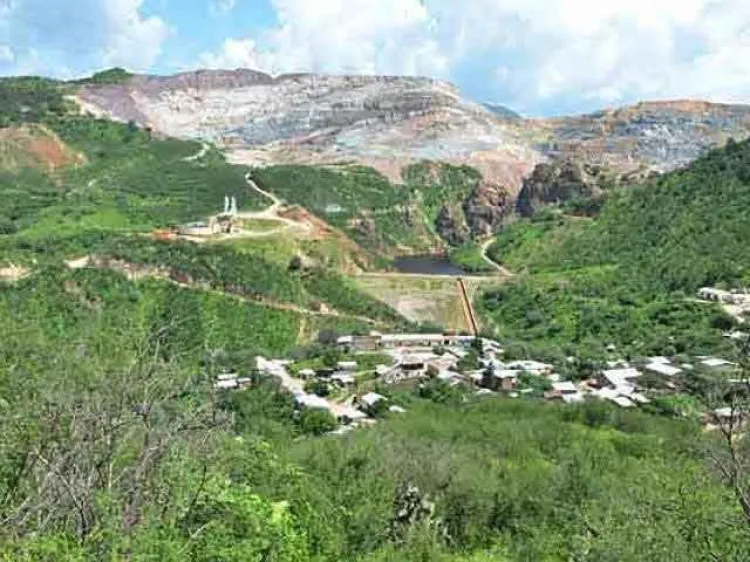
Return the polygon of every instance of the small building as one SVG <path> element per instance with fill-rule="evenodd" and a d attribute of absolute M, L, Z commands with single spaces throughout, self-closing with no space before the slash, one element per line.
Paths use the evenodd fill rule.
<path fill-rule="evenodd" d="M 518 385 L 518 378 L 521 373 L 518 371 L 510 369 L 504 369 L 493 372 L 493 376 L 495 383 L 493 390 L 502 390 L 507 391 L 514 390 Z"/>
<path fill-rule="evenodd" d="M 633 380 L 641 376 L 641 374 L 636 368 L 625 368 L 623 369 L 616 369 L 606 370 L 602 372 L 602 377 L 606 383 L 614 387 L 629 386 L 633 386 Z"/>
<path fill-rule="evenodd" d="M 337 417 L 340 424 L 348 425 L 362 421 L 367 419 L 367 415 L 363 412 L 352 407 L 345 407 L 340 411 Z"/>
<path fill-rule="evenodd" d="M 721 407 L 704 414 L 703 419 L 704 423 L 714 425 L 718 425 L 726 427 L 731 426 L 738 430 L 743 429 L 743 427 L 747 422 L 749 413 L 741 409 L 729 407 Z"/>
<path fill-rule="evenodd" d="M 623 395 L 623 390 L 627 390 L 625 386 L 620 388 L 604 388 L 592 393 L 592 395 L 601 399 L 610 401 L 621 407 L 628 408 L 632 407 L 636 404 L 628 397 Z"/>
<path fill-rule="evenodd" d="M 352 372 L 357 370 L 358 364 L 356 361 L 339 361 L 337 364 L 337 368 L 339 371 Z"/>
<path fill-rule="evenodd" d="M 237 380 L 231 380 L 217 381 L 214 385 L 215 390 L 233 390 L 239 388 L 239 384 Z"/>
<path fill-rule="evenodd" d="M 337 339 L 337 344 L 344 352 L 365 351 L 376 351 L 381 345 L 381 335 L 368 335 L 366 336 L 343 336 Z"/>
<path fill-rule="evenodd" d="M 561 399 L 566 403 L 579 403 L 584 401 L 584 396 L 572 381 L 562 381 L 552 384 L 553 392 L 558 393 Z"/>
<path fill-rule="evenodd" d="M 674 377 L 681 374 L 683 371 L 679 368 L 672 365 L 668 363 L 656 362 L 652 362 L 645 366 L 645 369 L 650 372 L 668 377 Z"/>
<path fill-rule="evenodd" d="M 712 357 L 708 357 L 703 359 L 700 363 L 703 367 L 709 368 L 714 370 L 718 370 L 722 371 L 727 370 L 736 366 L 735 364 L 731 362 L 724 359 Z"/>
<path fill-rule="evenodd" d="M 217 380 L 213 387 L 217 390 L 231 390 L 238 389 L 240 385 L 238 375 L 234 373 L 225 373 L 217 375 Z"/>
<path fill-rule="evenodd" d="M 729 339 L 736 341 L 746 339 L 750 334 L 746 333 L 746 332 L 734 330 L 735 331 L 729 331 L 724 333 L 723 336 Z"/>
<path fill-rule="evenodd" d="M 543 375 L 551 373 L 553 370 L 553 366 L 548 364 L 530 360 L 525 360 L 521 361 L 516 361 L 506 364 L 507 369 L 525 372 L 538 375 Z"/>
<path fill-rule="evenodd" d="M 331 410 L 331 406 L 329 402 L 323 398 L 312 394 L 300 394 L 295 397 L 297 406 L 301 409 L 306 408 L 313 408 Z"/>
<path fill-rule="evenodd" d="M 419 357 L 415 356 L 405 356 L 400 362 L 399 366 L 403 371 L 412 372 L 417 371 L 421 371 L 425 369 L 425 361 Z"/>
<path fill-rule="evenodd" d="M 304 380 L 309 380 L 315 377 L 316 376 L 316 372 L 312 369 L 303 369 L 299 371 L 299 377 Z"/>
<path fill-rule="evenodd" d="M 381 364 L 380 364 L 376 366 L 375 371 L 377 375 L 381 377 L 386 376 L 389 372 L 393 370 L 393 367 Z"/>
<path fill-rule="evenodd" d="M 648 362 L 652 364 L 671 364 L 671 360 L 663 356 L 654 356 L 656 357 L 652 357 L 648 358 Z"/>
<path fill-rule="evenodd" d="M 342 373 L 338 373 L 331 376 L 331 381 L 341 387 L 353 386 L 356 382 L 354 376 L 348 374 Z"/>
<path fill-rule="evenodd" d="M 360 397 L 357 401 L 357 405 L 360 410 L 372 416 L 374 409 L 378 407 L 378 404 L 387 400 L 388 399 L 376 393 L 368 393 Z"/>

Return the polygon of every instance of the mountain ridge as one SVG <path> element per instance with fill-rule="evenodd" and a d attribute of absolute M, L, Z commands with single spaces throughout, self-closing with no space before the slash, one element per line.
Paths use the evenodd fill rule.
<path fill-rule="evenodd" d="M 750 106 L 689 100 L 643 102 L 581 115 L 546 118 L 513 118 L 507 107 L 499 114 L 492 107 L 464 98 L 456 86 L 436 79 L 389 76 L 291 74 L 276 76 L 248 69 L 228 70 L 201 70 L 169 76 L 131 75 L 114 83 L 81 85 L 74 96 L 85 110 L 124 121 L 133 120 L 160 133 L 185 139 L 214 141 L 226 148 L 233 162 L 257 166 L 276 164 L 327 164 L 355 162 L 374 167 L 394 181 L 401 181 L 401 171 L 414 161 L 431 160 L 475 167 L 490 181 L 504 186 L 514 196 L 538 164 L 570 159 L 582 164 L 607 168 L 620 175 L 669 171 L 687 164 L 714 148 L 724 145 L 730 137 L 741 140 L 750 136 Z"/>

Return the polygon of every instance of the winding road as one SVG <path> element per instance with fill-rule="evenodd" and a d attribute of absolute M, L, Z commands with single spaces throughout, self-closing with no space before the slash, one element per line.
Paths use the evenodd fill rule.
<path fill-rule="evenodd" d="M 506 276 L 511 277 L 516 275 L 508 270 L 508 269 L 491 259 L 488 253 L 490 248 L 495 241 L 495 237 L 492 237 L 487 240 L 481 245 L 481 254 L 486 263 L 488 263 L 492 268 Z"/>

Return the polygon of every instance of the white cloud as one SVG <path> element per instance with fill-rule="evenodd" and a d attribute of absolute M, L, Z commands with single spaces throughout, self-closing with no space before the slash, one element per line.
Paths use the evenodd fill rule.
<path fill-rule="evenodd" d="M 28 71 L 51 74 L 57 76 L 67 73 L 78 74 L 90 72 L 105 66 L 126 66 L 134 70 L 147 70 L 160 54 L 162 45 L 170 31 L 165 22 L 157 16 L 144 17 L 140 12 L 144 0 L 13 0 L 0 11 L 0 42 L 7 44 L 15 51 L 18 65 Z"/>
<path fill-rule="evenodd" d="M 15 59 L 15 55 L 13 49 L 7 45 L 0 45 L 0 63 L 12 63 Z"/>
<path fill-rule="evenodd" d="M 275 73 L 291 71 L 426 74 L 439 77 L 461 76 L 471 93 L 531 111 L 621 103 L 640 99 L 696 96 L 750 101 L 750 49 L 744 29 L 750 25 L 750 2 L 746 0 L 448 0 L 364 0 L 357 2 L 340 0 L 273 0 L 279 24 L 259 36 L 227 39 L 218 52 L 202 54 L 201 63 L 213 67 L 249 66 Z"/>
<path fill-rule="evenodd" d="M 217 17 L 225 16 L 234 10 L 237 4 L 237 0 L 213 0 L 209 6 L 209 11 L 212 16 Z"/>
<path fill-rule="evenodd" d="M 442 27 L 442 46 L 452 46 L 454 68 L 488 58 L 496 59 L 495 82 L 498 92 L 505 95 L 504 101 L 531 112 L 540 107 L 621 103 L 643 98 L 704 97 L 750 101 L 750 58 L 746 57 L 748 41 L 743 32 L 750 24 L 750 3 L 746 0 L 543 0 L 474 0 L 457 4 L 449 0 L 427 2 Z"/>
<path fill-rule="evenodd" d="M 257 38 L 227 39 L 218 53 L 203 53 L 200 58 L 201 63 L 213 67 L 253 66 L 274 74 L 287 72 L 304 71 L 344 73 L 426 74 L 436 76 L 446 76 L 449 56 L 441 52 L 440 47 L 432 32 L 433 23 L 429 13 L 420 0 L 383 0 L 360 2 L 341 0 L 272 0 L 280 24 Z"/>

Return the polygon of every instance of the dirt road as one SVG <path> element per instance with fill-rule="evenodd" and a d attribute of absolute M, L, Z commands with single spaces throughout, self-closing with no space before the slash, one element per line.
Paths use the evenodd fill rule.
<path fill-rule="evenodd" d="M 484 260 L 494 269 L 504 275 L 510 277 L 514 276 L 514 274 L 504 267 L 491 259 L 488 254 L 489 249 L 495 241 L 494 237 L 485 241 L 481 246 L 481 253 Z"/>

